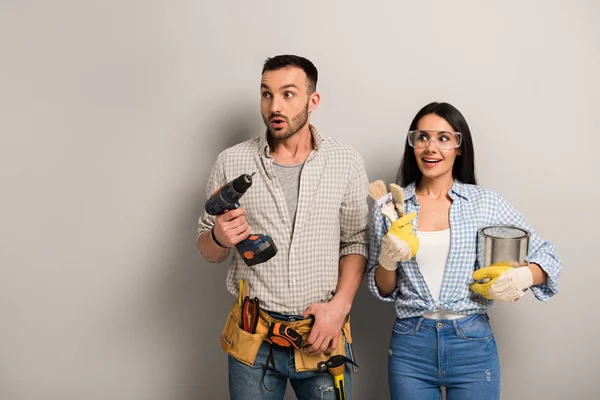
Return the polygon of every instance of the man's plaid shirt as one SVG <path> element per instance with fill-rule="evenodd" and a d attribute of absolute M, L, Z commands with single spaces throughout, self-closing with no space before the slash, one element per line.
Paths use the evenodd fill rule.
<path fill-rule="evenodd" d="M 278 250 L 276 256 L 264 263 L 248 267 L 234 249 L 227 276 L 227 289 L 234 295 L 238 294 L 239 279 L 250 281 L 251 295 L 259 298 L 264 309 L 285 314 L 302 314 L 309 304 L 329 301 L 337 285 L 339 261 L 340 257 L 351 254 L 359 254 L 366 258 L 368 250 L 368 221 L 369 215 L 367 201 L 368 180 L 362 158 L 355 150 L 330 137 L 321 136 L 315 128 L 311 126 L 315 147 L 306 160 L 302 170 L 295 224 L 293 230 L 283 192 L 273 167 L 274 158 L 270 156 L 266 135 L 241 143 L 225 150 L 219 154 L 208 181 L 206 192 L 207 198 L 218 188 L 242 174 L 255 172 L 252 185 L 240 201 L 252 233 L 267 234 L 271 236 Z M 215 218 L 206 214 L 199 219 L 199 234 L 212 228 Z"/>

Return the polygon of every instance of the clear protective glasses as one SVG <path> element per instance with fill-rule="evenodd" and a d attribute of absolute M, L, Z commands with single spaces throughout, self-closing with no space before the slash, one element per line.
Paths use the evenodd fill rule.
<path fill-rule="evenodd" d="M 418 149 L 423 149 L 427 147 L 431 141 L 433 142 L 439 150 L 451 150 L 460 147 L 462 142 L 462 136 L 460 132 L 456 132 L 439 130 L 414 130 L 408 132 L 408 142 L 411 147 Z"/>

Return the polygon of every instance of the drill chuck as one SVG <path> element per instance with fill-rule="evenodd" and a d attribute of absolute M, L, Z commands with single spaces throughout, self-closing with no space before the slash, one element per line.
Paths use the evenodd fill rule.
<path fill-rule="evenodd" d="M 252 176 L 248 174 L 243 174 L 239 176 L 239 177 L 232 181 L 232 185 L 235 191 L 243 195 L 252 184 Z"/>
<path fill-rule="evenodd" d="M 237 178 L 221 187 L 214 192 L 210 199 L 206 202 L 205 207 L 206 212 L 211 215 L 220 215 L 228 211 L 239 207 L 238 201 L 252 184 L 252 176 L 248 174 L 242 174 Z"/>

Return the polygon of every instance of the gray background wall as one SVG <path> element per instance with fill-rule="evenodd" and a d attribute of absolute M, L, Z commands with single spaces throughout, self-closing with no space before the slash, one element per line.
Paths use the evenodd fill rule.
<path fill-rule="evenodd" d="M 258 88 L 263 59 L 283 52 L 309 57 L 319 68 L 322 102 L 312 119 L 322 132 L 357 147 L 365 159 L 370 179 L 393 179 L 403 147 L 404 134 L 417 109 L 433 100 L 452 102 L 465 114 L 474 135 L 480 184 L 505 194 L 541 235 L 556 242 L 564 267 L 559 296 L 541 304 L 528 295 L 519 304 L 495 305 L 490 312 L 500 350 L 503 399 L 597 399 L 598 326 L 595 306 L 600 273 L 594 248 L 598 248 L 598 155 L 600 43 L 599 3 L 594 1 L 437 1 L 433 2 L 363 1 L 139 1 L 0 1 L 0 186 L 0 398 L 8 400 L 46 399 L 182 400 L 227 398 L 226 358 L 217 341 L 231 298 L 224 288 L 226 264 L 208 265 L 195 250 L 196 220 L 202 211 L 207 176 L 219 150 L 262 133 Z M 363 285 L 353 310 L 356 355 L 361 368 L 355 378 L 355 399 L 387 398 L 387 345 L 394 316 L 392 306 L 375 301 Z"/>

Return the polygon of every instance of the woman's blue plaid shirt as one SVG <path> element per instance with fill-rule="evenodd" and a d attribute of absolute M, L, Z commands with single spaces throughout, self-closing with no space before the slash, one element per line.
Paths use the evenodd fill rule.
<path fill-rule="evenodd" d="M 554 244 L 540 238 L 526 222 L 519 212 L 500 195 L 479 186 L 456 181 L 449 192 L 452 202 L 450 216 L 451 242 L 443 279 L 439 300 L 435 301 L 428 289 L 418 266 L 418 253 L 411 261 L 400 263 L 397 273 L 398 281 L 396 290 L 388 297 L 380 296 L 374 279 L 383 237 L 389 228 L 390 222 L 381 213 L 378 207 L 373 207 L 371 214 L 371 234 L 367 275 L 369 290 L 382 301 L 395 302 L 396 313 L 399 318 L 413 317 L 440 310 L 466 315 L 484 312 L 493 302 L 471 291 L 468 285 L 473 282 L 472 273 L 482 266 L 482 249 L 478 249 L 478 229 L 493 225 L 512 225 L 526 230 L 531 233 L 528 255 L 526 261 L 538 264 L 548 275 L 547 283 L 531 287 L 535 296 L 540 300 L 545 301 L 557 293 L 561 264 L 556 254 Z M 412 222 L 415 230 L 419 219 L 419 207 L 413 182 L 404 189 L 405 213 L 417 212 L 417 216 Z"/>

